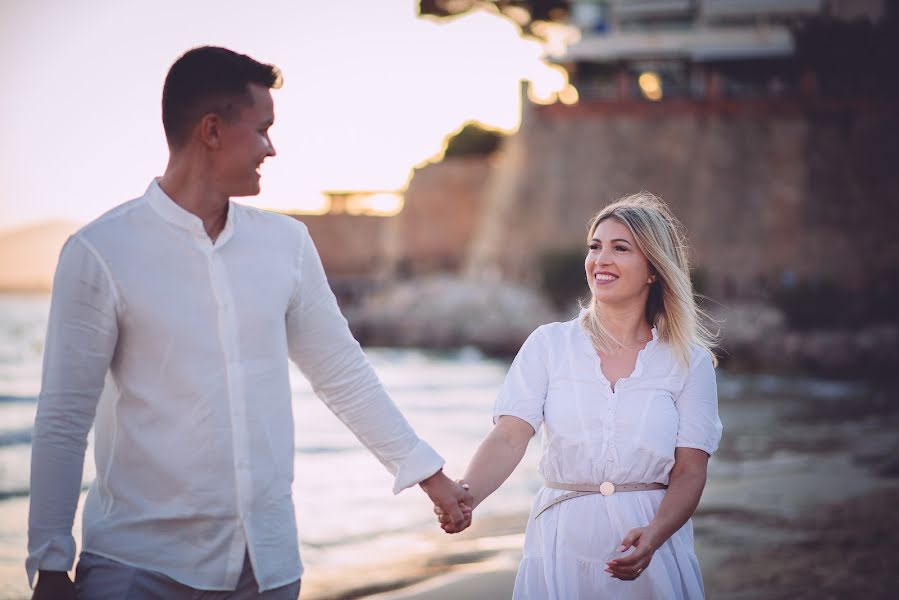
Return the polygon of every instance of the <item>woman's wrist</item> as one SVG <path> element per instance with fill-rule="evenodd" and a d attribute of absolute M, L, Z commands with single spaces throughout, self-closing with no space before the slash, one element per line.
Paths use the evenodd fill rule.
<path fill-rule="evenodd" d="M 663 545 L 669 536 L 664 534 L 663 528 L 657 523 L 651 521 L 645 528 L 644 534 L 645 542 L 649 544 L 650 548 L 654 551 Z"/>

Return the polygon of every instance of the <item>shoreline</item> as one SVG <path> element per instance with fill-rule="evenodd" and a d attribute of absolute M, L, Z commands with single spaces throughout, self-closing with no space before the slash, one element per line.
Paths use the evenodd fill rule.
<path fill-rule="evenodd" d="M 734 405 L 723 399 L 731 425 L 728 439 L 710 463 L 709 481 L 693 520 L 696 553 L 701 565 L 708 597 L 718 600 L 819 600 L 823 597 L 880 599 L 895 598 L 899 568 L 899 457 L 899 407 L 895 403 L 895 387 L 886 392 L 843 394 L 791 403 L 778 394 L 750 394 L 751 402 Z M 365 598 L 369 600 L 487 600 L 511 597 L 529 506 L 522 506 L 519 514 L 476 520 L 470 529 L 434 546 L 434 556 L 413 559 L 430 568 L 414 570 L 413 576 L 358 593 L 320 598 Z"/>
<path fill-rule="evenodd" d="M 354 564 L 351 575 L 341 568 L 309 570 L 304 578 L 302 598 L 306 600 L 349 600 L 365 598 L 388 599 L 398 594 L 401 598 L 406 594 L 445 586 L 444 582 L 450 581 L 466 587 L 469 577 L 494 577 L 494 573 L 512 571 L 512 581 L 520 559 L 528 511 L 518 513 L 489 516 L 475 521 L 470 528 L 459 534 L 449 535 L 437 529 L 435 520 L 434 531 L 420 532 L 414 544 L 418 549 L 415 553 L 404 556 L 395 556 L 391 561 L 375 562 L 361 568 Z"/>
<path fill-rule="evenodd" d="M 875 600 L 887 600 L 895 597 L 896 589 L 895 573 L 899 572 L 899 514 L 894 509 L 899 501 L 899 481 L 892 481 L 882 487 L 835 503 L 824 505 L 794 520 L 763 519 L 728 525 L 723 519 L 698 515 L 693 519 L 697 530 L 697 551 L 702 566 L 707 597 L 719 600 L 819 600 L 823 597 Z M 346 598 L 362 597 L 371 600 L 487 600 L 510 597 L 518 564 L 492 560 L 479 565 L 453 571 L 390 591 Z M 708 543 L 729 546 L 733 552 L 724 557 L 721 548 L 710 548 Z M 721 541 L 739 528 L 742 532 L 727 543 Z M 699 532 L 709 527 L 718 528 L 715 534 Z M 755 542 L 741 548 L 739 542 L 751 539 Z"/>

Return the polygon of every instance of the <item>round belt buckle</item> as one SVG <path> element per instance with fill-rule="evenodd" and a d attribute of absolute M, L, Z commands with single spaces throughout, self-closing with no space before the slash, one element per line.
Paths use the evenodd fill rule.
<path fill-rule="evenodd" d="M 615 488 L 614 484 L 608 481 L 606 481 L 600 484 L 600 493 L 604 496 L 610 496 L 615 493 Z"/>

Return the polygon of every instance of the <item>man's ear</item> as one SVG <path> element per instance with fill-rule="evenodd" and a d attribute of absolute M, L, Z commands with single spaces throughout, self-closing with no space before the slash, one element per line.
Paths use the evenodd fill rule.
<path fill-rule="evenodd" d="M 221 147 L 222 121 L 221 117 L 214 113 L 207 113 L 199 120 L 196 130 L 200 141 L 207 147 L 211 149 L 218 149 Z"/>

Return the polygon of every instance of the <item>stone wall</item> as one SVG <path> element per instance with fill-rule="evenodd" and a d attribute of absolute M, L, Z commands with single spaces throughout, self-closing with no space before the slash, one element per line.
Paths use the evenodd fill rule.
<path fill-rule="evenodd" d="M 825 106 L 775 105 L 745 102 L 705 106 L 672 103 L 656 105 L 591 105 L 536 107 L 527 104 L 520 133 L 507 138 L 496 158 L 455 158 L 416 169 L 406 194 L 404 209 L 395 217 L 332 215 L 298 217 L 310 227 L 331 279 L 382 281 L 434 273 L 459 273 L 531 284 L 537 280 L 537 258 L 544 251 L 584 247 L 588 218 L 618 196 L 645 189 L 663 197 L 686 226 L 694 250 L 693 263 L 703 272 L 707 293 L 715 297 L 761 297 L 787 280 L 827 280 L 858 291 L 899 273 L 899 167 L 899 115 L 895 108 L 846 104 Z"/>
<path fill-rule="evenodd" d="M 653 105 L 527 107 L 519 134 L 508 139 L 490 188 L 488 204 L 466 266 L 469 273 L 493 272 L 515 281 L 534 280 L 534 255 L 545 250 L 584 246 L 588 219 L 612 199 L 644 189 L 663 197 L 685 225 L 694 248 L 694 263 L 704 271 L 712 293 L 752 294 L 755 287 L 777 286 L 785 277 L 831 280 L 850 288 L 860 289 L 899 270 L 899 239 L 896 223 L 899 216 L 899 111 L 891 107 L 853 104 L 814 106 L 750 103 L 707 106 L 667 104 Z"/>
<path fill-rule="evenodd" d="M 489 161 L 482 158 L 451 158 L 435 164 L 429 164 L 416 170 L 405 194 L 403 210 L 394 217 L 356 216 L 347 214 L 301 215 L 295 216 L 307 225 L 320 253 L 327 273 L 333 280 L 358 279 L 384 280 L 440 272 L 459 272 L 480 220 L 485 195 L 484 188 L 492 169 Z"/>

